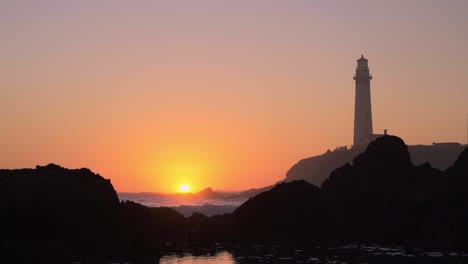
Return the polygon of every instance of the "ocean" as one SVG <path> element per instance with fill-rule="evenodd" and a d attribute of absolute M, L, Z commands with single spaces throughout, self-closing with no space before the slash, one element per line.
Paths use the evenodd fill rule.
<path fill-rule="evenodd" d="M 233 198 L 213 199 L 209 199 L 179 195 L 164 194 L 147 192 L 143 193 L 134 193 L 122 192 L 118 194 L 120 201 L 133 201 L 149 207 L 169 207 L 174 209 L 187 217 L 191 215 L 195 212 L 201 213 L 210 216 L 231 213 L 238 207 L 248 199 L 240 197 Z"/>

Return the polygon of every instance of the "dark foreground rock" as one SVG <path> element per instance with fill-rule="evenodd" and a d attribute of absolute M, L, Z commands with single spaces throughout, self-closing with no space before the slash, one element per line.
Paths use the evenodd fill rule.
<path fill-rule="evenodd" d="M 6 170 L 0 170 L 0 226 L 2 230 L 0 240 L 0 247 L 3 259 L 12 259 L 14 263 L 68 263 L 73 260 L 82 261 L 101 261 L 115 259 L 122 259 L 154 262 L 154 258 L 158 255 L 158 250 L 154 247 L 156 239 L 155 232 L 147 232 L 145 224 L 151 221 L 151 212 L 148 208 L 134 204 L 125 203 L 121 204 L 114 189 L 109 181 L 87 169 L 70 170 L 51 164 L 43 167 L 38 165 L 36 169 Z M 150 230 L 152 225 L 147 225 Z"/>
<path fill-rule="evenodd" d="M 295 181 L 280 184 L 273 188 L 250 199 L 242 205 L 232 214 L 210 218 L 198 227 L 202 234 L 213 234 L 219 238 L 244 239 L 290 239 L 295 240 L 380 242 L 401 244 L 464 247 L 468 246 L 468 149 L 463 151 L 453 166 L 445 171 L 432 168 L 429 164 L 413 166 L 407 146 L 400 138 L 392 136 L 383 136 L 370 144 L 367 149 L 353 160 L 353 164 L 346 164 L 332 172 L 320 189 L 305 181 Z"/>
<path fill-rule="evenodd" d="M 238 228 L 251 234 L 257 236 L 257 235 L 277 237 L 303 235 L 311 233 L 317 234 L 323 224 L 324 214 L 324 210 L 320 202 L 320 189 L 317 187 L 304 181 L 296 181 L 289 183 L 282 183 L 277 185 L 271 190 L 260 194 L 250 199 L 233 212 L 232 216 L 234 225 Z"/>

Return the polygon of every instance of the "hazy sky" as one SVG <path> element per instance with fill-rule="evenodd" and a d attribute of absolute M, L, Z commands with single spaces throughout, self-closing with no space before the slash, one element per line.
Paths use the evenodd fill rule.
<path fill-rule="evenodd" d="M 468 1 L 298 1 L 238 1 L 203 0 L 131 1 L 36 1 L 0 0 L 0 7 L 0 132 L 0 168 L 31 167 L 53 163 L 72 168 L 87 167 L 111 180 L 118 191 L 175 191 L 178 185 L 186 183 L 196 190 L 208 186 L 218 189 L 233 190 L 269 185 L 284 178 L 286 171 L 300 159 L 322 153 L 337 146 L 352 144 L 354 105 L 354 73 L 357 59 L 363 54 L 368 58 L 373 79 L 371 85 L 374 125 L 374 132 L 381 133 L 384 127 L 410 144 L 428 144 L 446 141 L 466 142 L 466 123 L 468 104 Z"/>

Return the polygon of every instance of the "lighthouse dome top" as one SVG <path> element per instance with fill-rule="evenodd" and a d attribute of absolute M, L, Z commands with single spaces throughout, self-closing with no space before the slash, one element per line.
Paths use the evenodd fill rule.
<path fill-rule="evenodd" d="M 364 57 L 363 55 L 360 56 L 362 57 L 357 60 L 358 62 L 361 61 L 367 61 L 365 62 L 369 61 L 365 58 Z"/>

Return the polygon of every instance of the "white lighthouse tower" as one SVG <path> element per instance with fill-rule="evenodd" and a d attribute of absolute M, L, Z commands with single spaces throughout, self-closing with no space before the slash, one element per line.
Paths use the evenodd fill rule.
<path fill-rule="evenodd" d="M 354 77 L 356 90 L 355 95 L 355 106 L 354 129 L 354 137 L 353 146 L 364 146 L 374 139 L 373 131 L 372 118 L 371 105 L 370 82 L 372 76 L 369 71 L 368 60 L 362 55 L 360 59 L 357 60 L 357 64 L 356 73 Z"/>

